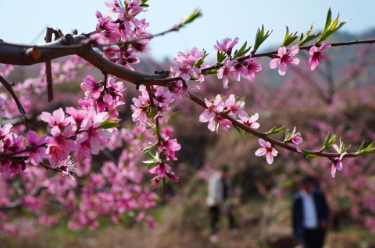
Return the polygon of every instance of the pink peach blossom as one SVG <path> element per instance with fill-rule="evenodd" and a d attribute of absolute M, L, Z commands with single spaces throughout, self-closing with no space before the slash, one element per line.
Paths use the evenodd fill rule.
<path fill-rule="evenodd" d="M 280 75 L 285 75 L 285 74 L 287 70 L 287 65 L 292 64 L 298 65 L 299 63 L 299 59 L 293 57 L 298 53 L 299 49 L 298 45 L 294 45 L 287 51 L 286 47 L 280 47 L 278 50 L 278 55 L 275 56 L 270 62 L 270 68 L 273 69 L 279 67 L 278 71 Z"/>
<path fill-rule="evenodd" d="M 319 63 L 323 60 L 326 55 L 323 54 L 322 51 L 330 47 L 331 47 L 331 45 L 327 43 L 323 43 L 322 45 L 318 47 L 314 46 L 311 47 L 309 51 L 310 55 L 312 55 L 309 60 L 308 63 L 308 64 L 311 69 L 311 70 L 315 70 L 315 69 Z"/>
<path fill-rule="evenodd" d="M 278 153 L 276 149 L 268 142 L 262 139 L 259 139 L 259 143 L 262 147 L 263 148 L 259 148 L 255 153 L 256 156 L 261 157 L 266 157 L 266 160 L 268 164 L 272 164 L 274 160 L 274 157 L 276 157 Z"/>

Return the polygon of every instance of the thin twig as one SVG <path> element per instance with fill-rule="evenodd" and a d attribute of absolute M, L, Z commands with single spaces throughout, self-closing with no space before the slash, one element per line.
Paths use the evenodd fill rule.
<path fill-rule="evenodd" d="M 369 39 L 367 40 L 359 40 L 349 42 L 345 42 L 331 43 L 331 47 L 345 46 L 361 44 L 371 44 L 375 43 L 375 39 Z M 256 57 L 272 57 L 279 52 L 277 50 L 269 52 L 254 54 L 249 55 L 236 59 L 241 62 L 242 61 L 250 58 L 251 57 L 255 58 Z M 149 81 L 155 81 L 155 85 L 162 85 L 163 81 L 165 83 L 181 80 L 181 77 L 174 77 L 176 78 L 157 79 L 149 78 L 151 79 L 145 78 L 144 80 L 144 84 L 152 83 Z M 219 69 L 225 64 L 221 63 L 210 67 L 205 68 L 201 70 L 202 74 L 204 74 L 214 69 Z M 299 50 L 308 50 L 314 45 L 308 45 L 310 46 L 305 46 L 299 47 Z"/>
<path fill-rule="evenodd" d="M 32 151 L 39 148 L 44 147 L 48 144 L 47 143 L 43 143 L 35 146 L 28 147 L 22 150 L 11 153 L 3 154 L 0 153 L 0 157 L 6 158 L 9 157 L 13 157 L 15 155 L 21 154 L 25 152 Z"/>
<path fill-rule="evenodd" d="M 219 115 L 228 120 L 232 122 L 233 125 L 241 129 L 246 132 L 263 139 L 269 142 L 274 145 L 288 150 L 293 152 L 298 153 L 297 149 L 295 147 L 288 145 L 288 144 L 278 140 L 272 138 L 268 135 L 264 133 L 259 132 L 239 122 L 229 115 L 225 113 L 218 113 Z M 330 153 L 319 151 L 313 151 L 301 149 L 302 151 L 303 152 L 315 155 L 320 157 L 324 157 L 331 158 L 339 157 L 342 155 L 339 153 Z M 187 92 L 187 98 L 191 100 L 206 109 L 207 109 L 205 102 L 194 94 L 188 91 Z M 348 153 L 343 156 L 346 157 L 357 157 L 361 155 L 359 155 L 355 153 Z"/>
<path fill-rule="evenodd" d="M 171 32 L 175 32 L 177 31 L 185 25 L 180 23 L 167 30 L 156 34 L 152 34 L 147 36 L 134 39 L 126 41 L 114 43 L 106 44 L 97 44 L 93 46 L 98 47 L 105 47 L 114 45 L 121 46 L 126 46 L 132 44 L 137 43 L 143 40 L 150 40 L 156 37 L 162 36 Z"/>
<path fill-rule="evenodd" d="M 18 97 L 15 93 L 12 87 L 12 84 L 11 84 L 4 78 L 0 75 L 0 81 L 10 94 L 14 100 L 18 108 L 19 112 L 20 112 L 24 123 L 28 131 L 29 129 L 30 131 L 30 125 L 29 127 L 28 121 L 26 115 L 26 113 Z"/>
<path fill-rule="evenodd" d="M 42 162 L 38 163 L 45 168 L 45 169 L 54 171 L 59 172 L 60 172 L 62 171 L 56 168 L 51 167 L 47 165 Z"/>
<path fill-rule="evenodd" d="M 156 134 L 158 139 L 157 145 L 156 145 L 158 149 L 162 144 L 163 141 L 164 143 L 164 139 L 161 134 L 160 131 L 159 117 L 155 117 Z M 147 91 L 149 95 L 150 101 L 151 109 L 155 109 L 153 110 L 157 111 L 157 109 L 154 102 L 154 97 L 151 91 L 151 90 L 150 86 L 147 86 Z M 166 186 L 165 177 L 162 178 L 163 189 L 164 197 L 166 193 Z M 165 150 L 163 149 L 160 154 L 160 157 L 163 163 L 165 162 Z"/>

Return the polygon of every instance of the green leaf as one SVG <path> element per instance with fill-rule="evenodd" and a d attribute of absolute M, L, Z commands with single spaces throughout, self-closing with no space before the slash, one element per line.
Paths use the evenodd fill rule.
<path fill-rule="evenodd" d="M 331 23 L 330 29 L 332 30 L 337 26 L 339 18 L 339 13 L 338 15 L 332 24 Z"/>
<path fill-rule="evenodd" d="M 249 50 L 250 52 L 251 46 L 248 48 L 246 48 L 247 44 L 247 43 L 246 41 L 243 45 L 238 51 L 236 50 L 234 54 L 233 59 L 237 58 L 238 57 L 242 56 L 248 52 Z"/>
<path fill-rule="evenodd" d="M 115 128 L 119 126 L 119 125 L 116 120 L 105 120 L 107 121 L 103 121 L 97 128 L 101 128 L 106 129 Z"/>
<path fill-rule="evenodd" d="M 238 100 L 236 98 L 236 101 L 245 101 L 246 100 L 246 96 L 243 96 L 242 98 Z"/>
<path fill-rule="evenodd" d="M 375 142 L 374 140 L 372 143 L 368 145 L 365 149 L 366 151 L 370 151 L 373 146 Z"/>
<path fill-rule="evenodd" d="M 339 147 L 335 144 L 333 144 L 333 148 L 339 153 L 341 153 L 341 151 Z"/>
<path fill-rule="evenodd" d="M 141 149 L 141 151 L 145 153 L 148 152 L 153 149 L 156 145 L 157 144 L 152 144 L 149 146 Z"/>
<path fill-rule="evenodd" d="M 286 132 L 284 140 L 284 142 L 288 141 L 291 137 L 292 136 L 292 132 L 290 132 L 289 128 Z"/>
<path fill-rule="evenodd" d="M 365 144 L 364 146 L 364 141 L 362 144 L 357 153 L 359 155 L 363 155 L 367 154 L 374 153 L 375 151 L 372 147 L 374 146 L 375 141 L 374 141 L 366 147 L 364 149 Z"/>
<path fill-rule="evenodd" d="M 199 60 L 194 64 L 194 67 L 198 67 L 199 68 L 204 62 L 204 60 L 209 54 L 204 53 L 206 54 Z"/>
<path fill-rule="evenodd" d="M 313 25 L 311 25 L 310 29 L 307 31 L 305 37 L 303 33 L 301 34 L 298 44 L 298 46 L 301 46 L 317 38 L 321 35 L 321 32 L 314 34 L 310 35 L 310 33 L 311 33 L 313 29 Z"/>
<path fill-rule="evenodd" d="M 255 49 L 259 48 L 260 44 L 260 37 L 264 34 L 262 34 L 264 31 L 264 27 L 262 24 L 262 29 L 261 31 L 258 27 L 255 39 L 254 48 Z"/>
<path fill-rule="evenodd" d="M 331 136 L 330 132 L 329 131 L 325 140 L 324 145 L 327 144 L 328 144 L 329 141 Z"/>
<path fill-rule="evenodd" d="M 299 32 L 291 33 L 289 35 L 289 29 L 287 25 L 286 30 L 286 34 L 284 40 L 282 44 L 282 46 L 286 47 L 290 45 L 292 43 L 298 38 L 297 33 Z"/>
<path fill-rule="evenodd" d="M 198 18 L 202 16 L 202 14 L 200 10 L 199 9 L 195 9 L 191 15 L 185 19 L 184 18 L 181 22 L 182 25 L 185 25 L 192 22 Z"/>
<path fill-rule="evenodd" d="M 286 127 L 284 126 L 278 127 L 276 126 L 274 127 L 270 130 L 267 132 L 265 133 L 267 134 L 271 135 L 269 134 L 279 133 L 286 129 Z"/>
<path fill-rule="evenodd" d="M 128 161 L 124 161 L 123 166 L 124 168 L 128 166 L 129 165 Z"/>
<path fill-rule="evenodd" d="M 149 169 L 157 164 L 158 163 L 153 163 L 155 164 L 149 164 L 145 167 L 148 169 Z"/>
<path fill-rule="evenodd" d="M 302 154 L 307 158 L 316 158 L 318 157 L 314 154 L 310 152 L 303 151 Z"/>
<path fill-rule="evenodd" d="M 337 137 L 337 133 L 332 135 L 330 132 L 327 135 L 327 136 L 322 148 L 321 149 L 321 150 L 325 150 L 329 148 L 336 140 Z"/>
<path fill-rule="evenodd" d="M 339 151 L 341 153 L 346 152 L 351 146 L 350 144 L 347 148 L 346 146 L 342 140 L 340 140 L 340 144 Z"/>
<path fill-rule="evenodd" d="M 213 69 L 209 71 L 207 71 L 203 74 L 208 75 L 213 74 L 217 74 L 217 69 Z"/>
<path fill-rule="evenodd" d="M 150 160 L 142 161 L 143 163 L 147 164 L 147 168 L 149 168 L 155 165 L 160 162 L 160 160 L 158 152 L 157 152 L 155 156 L 149 152 L 146 152 L 146 153 L 150 158 Z"/>
<path fill-rule="evenodd" d="M 306 37 L 301 41 L 297 44 L 300 46 L 301 46 L 313 40 L 318 38 L 321 34 L 321 32 L 314 34 L 310 36 L 310 35 Z"/>
<path fill-rule="evenodd" d="M 157 151 L 155 155 L 155 156 L 151 153 L 150 152 L 146 152 L 146 153 L 150 158 L 150 160 L 143 161 L 143 163 L 145 163 L 151 165 L 156 164 L 161 162 L 160 159 L 160 155 Z"/>
<path fill-rule="evenodd" d="M 109 111 L 105 117 L 104 116 L 104 121 L 106 121 L 111 115 L 115 109 L 114 109 L 110 111 Z"/>
<path fill-rule="evenodd" d="M 281 151 L 275 146 L 272 147 L 275 148 L 278 152 L 278 154 L 282 155 Z"/>
<path fill-rule="evenodd" d="M 359 149 L 358 148 L 358 152 L 359 152 L 364 149 L 365 145 L 365 141 L 364 143 L 363 141 Z"/>
<path fill-rule="evenodd" d="M 223 51 L 218 51 L 217 54 L 217 64 L 221 64 L 227 56 L 226 53 L 222 52 Z"/>
<path fill-rule="evenodd" d="M 236 129 L 239 133 L 241 136 L 242 136 L 250 135 L 248 136 L 252 135 L 250 134 L 238 127 L 236 127 Z"/>
<path fill-rule="evenodd" d="M 150 152 L 146 152 L 146 153 L 151 159 L 155 159 L 155 158 Z"/>
<path fill-rule="evenodd" d="M 169 119 L 174 116 L 179 114 L 181 112 L 177 111 L 176 112 L 172 112 L 174 113 L 168 115 L 167 118 Z"/>
<path fill-rule="evenodd" d="M 269 31 L 269 29 L 265 34 L 264 31 L 264 25 L 262 25 L 262 29 L 258 28 L 257 31 L 255 40 L 254 49 L 254 50 L 258 50 L 258 49 L 263 42 L 272 34 L 273 30 Z"/>
<path fill-rule="evenodd" d="M 332 11 L 331 13 L 331 8 L 329 8 L 327 15 L 326 22 L 324 30 L 324 32 L 326 32 L 331 24 L 332 20 L 331 19 Z"/>
<path fill-rule="evenodd" d="M 345 24 L 350 20 L 342 22 L 339 24 L 339 13 L 337 16 L 334 21 L 332 21 L 331 16 L 331 9 L 329 9 L 327 16 L 326 24 L 324 30 L 320 35 L 320 40 L 319 38 L 318 42 L 321 42 L 325 40 L 330 36 L 339 30 Z"/>
<path fill-rule="evenodd" d="M 157 111 L 153 108 L 151 108 L 148 114 L 148 117 L 151 118 L 155 118 L 156 114 L 157 116 Z"/>
<path fill-rule="evenodd" d="M 154 164 L 155 162 L 156 161 L 152 159 L 150 160 L 142 161 L 143 163 L 148 164 Z"/>

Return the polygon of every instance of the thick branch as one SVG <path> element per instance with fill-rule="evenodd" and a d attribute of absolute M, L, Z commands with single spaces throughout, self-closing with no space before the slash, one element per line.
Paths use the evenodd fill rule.
<path fill-rule="evenodd" d="M 105 73 L 113 75 L 119 78 L 130 82 L 137 85 L 141 84 L 148 85 L 163 85 L 166 83 L 181 80 L 181 77 L 171 78 L 165 78 L 168 77 L 167 73 L 159 74 L 149 74 L 132 71 L 110 61 L 94 50 L 91 45 L 85 44 L 86 36 L 82 35 L 69 35 L 62 38 L 57 41 L 46 44 L 38 45 L 27 45 L 13 44 L 0 41 L 0 63 L 16 65 L 28 65 L 41 63 L 58 58 L 70 55 L 78 55 Z M 375 43 L 375 39 L 371 39 L 367 40 L 364 40 L 348 42 L 332 43 L 331 47 L 352 45 L 359 44 L 370 44 Z M 277 53 L 277 51 L 271 51 L 273 52 L 261 53 L 252 55 L 252 57 L 271 57 Z M 204 73 L 214 69 L 220 68 L 223 64 L 216 65 L 201 70 Z M 313 46 L 301 46 L 299 50 L 308 50 Z M 241 61 L 249 58 L 251 56 L 246 56 L 237 60 Z"/>
<path fill-rule="evenodd" d="M 71 55 L 78 55 L 99 69 L 104 73 L 110 74 L 135 84 L 141 84 L 144 78 L 164 78 L 168 76 L 167 73 L 161 74 L 149 74 L 132 71 L 120 65 L 113 63 L 94 50 L 91 45 L 83 44 L 87 37 L 82 35 L 75 35 L 73 36 L 68 36 L 51 43 L 32 46 L 26 45 L 13 44 L 0 41 L 0 63 L 16 65 L 29 65 L 47 62 L 54 59 Z M 31 56 L 33 50 L 37 50 L 40 56 Z"/>

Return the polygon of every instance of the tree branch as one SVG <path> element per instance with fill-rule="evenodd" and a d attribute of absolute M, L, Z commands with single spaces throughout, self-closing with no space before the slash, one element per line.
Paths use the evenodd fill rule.
<path fill-rule="evenodd" d="M 34 150 L 38 148 L 47 146 L 47 143 L 44 143 L 40 144 L 36 146 L 34 146 L 28 147 L 20 151 L 18 151 L 11 153 L 0 153 L 0 159 L 6 159 L 8 157 L 13 157 L 15 155 L 22 154 L 22 153 Z"/>
<path fill-rule="evenodd" d="M 177 81 L 183 79 L 180 77 L 177 77 L 173 78 L 158 79 L 150 78 L 146 78 L 143 80 L 144 84 L 151 84 L 158 85 L 163 85 L 163 83 L 165 83 Z M 375 43 L 375 39 L 367 39 L 369 40 L 364 40 L 347 42 L 331 43 L 331 47 L 345 46 L 361 44 L 371 44 Z M 263 53 L 254 54 L 252 51 L 251 57 L 255 58 L 256 57 L 271 57 L 278 53 L 278 51 L 277 50 L 269 52 Z M 225 64 L 221 63 L 201 70 L 202 74 L 204 74 L 214 69 L 222 68 L 221 67 Z M 305 46 L 299 47 L 299 50 L 308 50 L 314 45 L 308 45 L 310 46 Z M 250 55 L 245 56 L 240 58 L 237 58 L 238 61 L 242 61 L 250 58 Z"/>
<path fill-rule="evenodd" d="M 0 81 L 10 94 L 14 100 L 16 104 L 18 109 L 21 114 L 23 121 L 28 131 L 29 129 L 30 131 L 30 127 L 27 120 L 26 113 L 22 105 L 22 104 L 17 96 L 14 91 L 11 84 L 4 78 L 0 75 Z"/>
<path fill-rule="evenodd" d="M 47 60 L 49 61 L 46 61 L 46 72 L 47 90 L 47 101 L 50 102 L 52 101 L 54 97 L 53 93 L 52 76 L 51 60 Z M 47 29 L 45 39 L 46 43 L 50 43 L 52 40 L 52 34 L 54 33 L 54 29 L 49 27 L 47 27 Z"/>
<path fill-rule="evenodd" d="M 298 153 L 296 148 L 287 144 L 283 142 L 272 138 L 268 135 L 264 133 L 259 132 L 239 122 L 227 114 L 225 113 L 217 113 L 221 116 L 226 119 L 227 119 L 232 122 L 233 126 L 237 127 L 248 133 L 252 134 L 269 142 L 274 145 L 288 150 L 293 152 Z M 303 153 L 304 152 L 315 155 L 320 157 L 324 157 L 331 158 L 339 157 L 342 155 L 339 153 L 330 153 L 318 151 L 313 151 L 301 149 Z M 203 107 L 203 108 L 207 109 L 207 108 L 204 101 L 200 98 L 194 94 L 188 91 L 187 90 L 186 96 L 192 101 Z M 355 153 L 348 153 L 343 156 L 346 157 L 358 157 L 359 155 Z"/>
<path fill-rule="evenodd" d="M 0 63 L 16 65 L 29 65 L 47 62 L 47 61 L 70 55 L 77 55 L 84 59 L 99 69 L 104 73 L 110 74 L 119 78 L 130 82 L 134 84 L 142 84 L 144 78 L 156 79 L 159 78 L 165 78 L 170 74 L 166 72 L 162 74 L 149 74 L 133 71 L 110 61 L 94 50 L 91 45 L 83 43 L 88 38 L 83 35 L 68 35 L 54 42 L 33 46 L 8 43 L 0 41 Z M 39 54 L 39 56 L 32 56 L 33 52 Z"/>
<path fill-rule="evenodd" d="M 84 35 L 66 35 L 58 40 L 47 44 L 37 45 L 26 45 L 7 43 L 0 40 L 0 63 L 16 65 L 30 65 L 45 62 L 54 59 L 70 55 L 78 55 L 105 73 L 113 75 L 119 78 L 130 82 L 137 85 L 141 84 L 148 85 L 158 85 L 165 86 L 165 83 L 181 80 L 181 77 L 167 78 L 169 75 L 168 71 L 162 74 L 149 74 L 132 71 L 110 61 L 94 50 L 91 45 L 85 43 L 88 38 Z M 375 39 L 367 39 L 369 40 L 364 40 L 348 42 L 332 43 L 332 47 L 353 45 L 360 44 L 370 44 L 375 43 Z M 265 53 L 253 54 L 252 57 L 271 57 L 277 53 L 277 50 Z M 222 64 L 217 65 L 202 69 L 202 73 L 222 67 L 224 65 Z M 298 49 L 302 50 L 308 50 L 313 46 L 303 46 Z M 240 61 L 248 59 L 250 55 L 237 59 Z"/>

